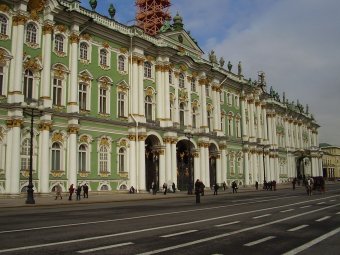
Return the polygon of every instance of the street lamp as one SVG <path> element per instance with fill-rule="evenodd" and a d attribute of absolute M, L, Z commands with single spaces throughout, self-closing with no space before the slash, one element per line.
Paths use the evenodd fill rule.
<path fill-rule="evenodd" d="M 29 183 L 27 187 L 27 195 L 26 204 L 35 204 L 33 193 L 34 192 L 33 187 L 34 187 L 32 178 L 33 158 L 33 129 L 34 117 L 36 117 L 41 116 L 44 106 L 39 104 L 39 101 L 34 100 L 30 99 L 28 105 L 27 102 L 23 102 L 21 105 L 23 112 L 23 114 L 28 116 L 31 117 L 30 122 L 30 154 L 29 175 Z"/>
<path fill-rule="evenodd" d="M 185 135 L 188 139 L 188 143 L 189 149 L 188 147 L 189 153 L 188 157 L 189 167 L 189 179 L 188 194 L 192 194 L 193 184 L 192 178 L 193 178 L 191 167 L 191 144 L 190 139 L 194 138 L 192 137 L 194 136 L 190 133 L 185 133 Z"/>

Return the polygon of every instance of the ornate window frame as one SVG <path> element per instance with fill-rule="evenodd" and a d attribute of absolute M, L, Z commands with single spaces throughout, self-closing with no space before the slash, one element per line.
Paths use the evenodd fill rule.
<path fill-rule="evenodd" d="M 98 79 L 98 114 L 105 115 L 110 115 L 111 97 L 111 87 L 113 83 L 111 79 L 112 78 L 110 78 L 106 76 L 103 76 Z M 106 97 L 105 108 L 105 112 L 101 111 L 102 100 L 103 98 L 101 92 L 103 90 L 107 91 L 106 92 L 105 99 Z"/>
<path fill-rule="evenodd" d="M 129 85 L 125 82 L 127 81 L 123 80 L 117 84 L 117 92 L 116 94 L 117 98 L 116 100 L 117 104 L 117 108 L 116 117 L 119 118 L 127 118 L 129 113 L 128 104 L 129 106 Z M 122 103 L 124 107 L 123 112 L 123 114 L 121 114 L 121 111 L 122 109 L 120 104 Z M 122 98 L 119 97 L 122 96 Z"/>
<path fill-rule="evenodd" d="M 98 171 L 98 175 L 102 177 L 107 177 L 112 174 L 111 173 L 111 158 L 112 148 L 111 143 L 112 145 L 112 140 L 110 137 L 106 136 L 101 136 L 97 141 L 97 148 L 98 160 L 97 167 Z M 107 168 L 103 170 L 101 163 L 105 163 L 106 167 L 104 168 Z M 106 151 L 102 150 L 105 149 Z"/>
<path fill-rule="evenodd" d="M 11 39 L 12 29 L 12 20 L 8 15 L 8 14 L 2 11 L 0 11 L 0 16 L 4 17 L 6 20 L 5 29 L 4 27 L 5 33 L 4 33 L 1 32 L 2 28 L 1 26 L 0 28 L 0 40 L 7 40 Z M 1 23 L 0 23 L 0 26 L 4 25 Z"/>
<path fill-rule="evenodd" d="M 82 39 L 79 42 L 79 61 L 84 64 L 89 64 L 91 63 L 92 47 L 91 43 L 89 41 Z M 85 49 L 82 48 L 83 45 L 86 46 L 86 51 L 85 53 Z M 85 54 L 86 52 L 86 56 Z"/>
<path fill-rule="evenodd" d="M 128 67 L 127 60 L 127 56 L 126 56 L 122 54 L 117 54 L 117 70 L 120 74 L 125 75 L 128 73 Z"/>
<path fill-rule="evenodd" d="M 5 49 L 4 48 L 0 48 L 0 65 L 3 69 L 2 70 L 2 87 L 0 91 L 0 98 L 7 95 L 8 85 L 9 77 L 10 61 L 12 58 L 12 57 L 9 52 Z"/>
<path fill-rule="evenodd" d="M 68 50 L 68 36 L 64 33 L 58 32 L 56 33 L 55 33 L 53 41 L 53 51 L 56 55 L 60 57 L 64 57 L 67 56 Z M 59 48 L 57 44 L 57 37 L 59 37 L 63 40 L 59 43 L 62 43 L 62 49 Z"/>
<path fill-rule="evenodd" d="M 28 47 L 36 49 L 40 47 L 41 42 L 41 33 L 42 35 L 41 27 L 36 21 L 30 20 L 25 24 L 25 38 L 24 42 Z M 28 31 L 28 29 L 31 25 L 32 26 L 36 29 L 35 35 L 32 34 L 30 35 L 28 34 L 34 31 Z M 36 38 L 32 38 L 33 35 Z M 35 40 L 32 40 L 33 39 Z"/>
<path fill-rule="evenodd" d="M 57 63 L 52 66 L 51 86 L 52 86 L 51 90 L 51 94 L 53 107 L 64 107 L 66 104 L 66 92 L 68 77 L 69 73 L 70 73 L 66 66 L 60 63 Z M 61 96 L 61 104 L 60 106 L 55 104 L 53 104 L 54 98 L 54 79 L 61 80 L 61 87 L 62 91 Z"/>
<path fill-rule="evenodd" d="M 153 88 L 149 86 L 145 89 L 144 102 L 144 111 L 145 117 L 147 121 L 154 121 L 155 119 L 155 92 L 154 88 Z M 151 110 L 150 108 L 151 113 L 151 119 L 147 118 L 147 113 L 146 108 L 147 110 L 147 104 L 150 107 L 151 105 Z M 147 98 L 150 98 L 150 101 L 147 101 Z"/>
<path fill-rule="evenodd" d="M 79 86 L 82 85 L 80 84 L 85 85 L 86 89 L 85 91 L 86 93 L 86 105 L 85 109 L 80 109 L 80 107 L 79 108 L 80 111 L 90 111 L 91 109 L 91 90 L 93 77 L 91 73 L 89 71 L 85 70 L 81 71 L 83 72 L 80 72 L 78 80 L 78 102 L 79 106 L 80 106 L 79 95 Z"/>
<path fill-rule="evenodd" d="M 50 167 L 50 173 L 51 173 L 53 177 L 60 177 L 65 174 L 66 154 L 67 135 L 66 133 L 62 131 L 57 130 L 52 133 L 50 140 L 50 158 L 51 160 L 49 165 Z M 60 153 L 60 160 L 59 158 L 60 164 L 59 162 L 60 169 L 54 169 L 52 168 L 53 160 L 53 147 L 54 143 L 59 145 Z"/>

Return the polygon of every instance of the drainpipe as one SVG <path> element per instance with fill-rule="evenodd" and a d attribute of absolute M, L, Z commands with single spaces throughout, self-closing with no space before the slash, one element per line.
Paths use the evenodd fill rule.
<path fill-rule="evenodd" d="M 130 98 L 129 102 L 130 110 L 130 115 L 136 125 L 135 128 L 135 141 L 136 143 L 135 148 L 136 160 L 134 168 L 135 168 L 136 172 L 136 192 L 139 193 L 139 177 L 138 175 L 139 171 L 138 167 L 139 165 L 138 161 L 139 163 L 138 142 L 138 121 L 131 112 L 132 112 L 132 95 L 131 97 L 132 91 L 132 67 L 133 69 L 132 60 L 132 43 L 133 35 L 130 35 L 130 70 L 129 74 L 130 88 Z"/>

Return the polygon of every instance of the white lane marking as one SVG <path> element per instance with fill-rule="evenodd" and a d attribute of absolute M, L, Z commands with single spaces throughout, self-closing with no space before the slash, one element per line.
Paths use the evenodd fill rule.
<path fill-rule="evenodd" d="M 315 220 L 318 222 L 320 222 L 330 218 L 330 216 L 327 216 L 323 217 L 319 219 Z"/>
<path fill-rule="evenodd" d="M 142 233 L 157 230 L 177 227 L 181 227 L 185 225 L 197 224 L 198 223 L 211 221 L 234 216 L 247 214 L 265 210 L 269 210 L 269 208 L 264 208 L 266 209 L 261 209 L 252 211 L 239 213 L 235 214 L 200 220 L 189 222 L 180 223 L 171 225 L 161 226 L 152 228 L 137 230 L 120 233 L 104 235 L 72 240 L 50 243 L 19 247 L 0 250 L 0 253 L 30 249 L 46 247 L 75 243 L 80 242 L 84 242 L 92 240 L 97 240 L 101 239 L 134 234 L 137 233 Z M 179 248 L 193 245 L 199 243 L 205 242 L 216 239 L 232 235 L 267 226 L 299 217 L 321 211 L 338 206 L 340 206 L 340 203 L 332 205 L 309 211 L 274 221 L 273 221 L 256 226 L 254 226 L 239 230 L 227 233 L 220 235 L 207 238 L 183 244 L 170 247 L 163 249 L 157 250 L 157 252 L 153 251 L 153 253 L 143 253 L 143 255 L 150 254 L 154 254 L 165 251 Z M 283 206 L 277 206 L 276 209 L 281 207 Z M 272 209 L 275 209 L 274 206 Z M 291 206 L 292 204 L 288 205 Z"/>
<path fill-rule="evenodd" d="M 241 221 L 233 221 L 235 222 L 231 222 L 222 224 L 215 225 L 215 227 L 221 227 L 235 224 L 239 223 Z"/>
<path fill-rule="evenodd" d="M 295 209 L 286 209 L 288 210 L 279 211 L 282 213 L 289 212 L 289 211 L 293 211 Z"/>
<path fill-rule="evenodd" d="M 328 202 L 333 202 L 337 200 L 333 199 Z"/>
<path fill-rule="evenodd" d="M 300 225 L 300 226 L 293 228 L 292 228 L 286 231 L 292 232 L 302 229 L 309 226 L 310 225 Z"/>
<path fill-rule="evenodd" d="M 114 248 L 118 247 L 125 246 L 133 244 L 132 242 L 126 242 L 128 243 L 124 243 L 112 245 L 106 246 L 95 248 L 85 250 L 77 251 L 77 253 L 85 253 L 97 251 L 102 250 Z"/>
<path fill-rule="evenodd" d="M 282 255 L 294 255 L 299 253 L 322 241 L 340 232 L 340 227 L 338 228 L 333 230 L 311 241 L 300 246 L 285 253 Z"/>
<path fill-rule="evenodd" d="M 139 216 L 123 218 L 108 220 L 104 220 L 88 222 L 83 222 L 67 224 L 58 225 L 54 225 L 42 227 L 27 228 L 23 229 L 19 229 L 0 231 L 0 234 L 16 232 L 20 232 L 37 230 L 57 228 L 61 228 L 77 226 L 104 223 L 121 221 L 139 219 L 163 216 L 168 215 L 185 213 L 201 211 L 220 209 L 229 207 L 233 207 L 236 205 L 226 205 L 224 206 L 220 206 L 204 208 L 198 208 L 189 210 L 175 211 L 166 213 L 152 214 L 141 216 Z M 287 197 L 283 198 L 279 198 L 269 199 L 257 201 L 242 203 L 237 204 L 239 205 L 243 205 L 254 204 L 263 202 L 267 202 L 273 200 L 289 199 L 292 197 Z M 308 201 L 304 201 L 295 203 L 296 204 L 302 204 L 307 202 Z M 278 208 L 294 205 L 295 204 L 291 204 L 287 205 L 283 205 Z M 321 199 L 310 200 L 313 201 L 318 201 L 327 198 L 319 198 Z M 264 210 L 271 209 L 269 208 L 265 208 Z M 334 196 L 339 196 L 340 195 L 336 195 Z M 330 196 L 329 198 L 334 197 Z"/>
<path fill-rule="evenodd" d="M 173 246 L 160 249 L 139 254 L 136 255 L 149 255 L 156 254 L 168 251 L 177 249 L 194 245 L 201 243 L 207 242 L 218 239 L 244 232 L 259 228 L 264 227 L 295 218 L 307 215 L 313 213 L 317 212 L 337 206 L 340 206 L 340 204 L 335 204 L 337 205 L 333 205 L 302 213 L 297 215 L 291 216 L 278 220 L 266 223 L 256 226 L 250 227 L 243 229 L 223 234 L 206 238 L 199 240 L 194 241 Z"/>
<path fill-rule="evenodd" d="M 302 209 L 306 208 L 311 207 L 311 205 L 308 205 L 300 207 Z"/>
<path fill-rule="evenodd" d="M 266 214 L 262 215 L 253 217 L 251 218 L 256 219 L 266 217 L 272 215 L 270 214 Z"/>
<path fill-rule="evenodd" d="M 316 204 L 318 204 L 319 205 L 327 203 L 325 202 L 320 202 Z"/>
<path fill-rule="evenodd" d="M 270 236 L 263 238 L 246 244 L 243 245 L 245 246 L 249 246 L 247 247 L 253 246 L 260 243 L 270 240 L 277 237 L 274 236 Z"/>
<path fill-rule="evenodd" d="M 164 235 L 159 237 L 165 238 L 170 237 L 181 235 L 182 235 L 195 232 L 199 231 L 197 230 L 190 230 L 188 231 L 180 232 L 172 234 Z"/>
<path fill-rule="evenodd" d="M 338 215 L 340 214 L 340 212 L 335 213 Z"/>

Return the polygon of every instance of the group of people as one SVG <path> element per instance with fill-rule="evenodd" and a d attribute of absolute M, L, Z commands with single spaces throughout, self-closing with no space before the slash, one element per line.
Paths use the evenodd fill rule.
<path fill-rule="evenodd" d="M 86 183 L 83 185 L 78 185 L 76 189 L 74 186 L 74 184 L 71 184 L 68 190 L 69 192 L 69 196 L 68 200 L 72 200 L 73 193 L 76 193 L 76 200 L 80 200 L 81 198 L 81 192 L 83 189 L 83 198 L 88 198 L 88 194 L 89 188 L 87 184 Z M 57 200 L 59 196 L 61 200 L 62 199 L 61 188 L 60 184 L 58 184 L 56 188 L 56 200 Z"/>
<path fill-rule="evenodd" d="M 272 190 L 276 191 L 276 182 L 275 180 L 271 181 L 268 181 L 268 182 L 265 180 L 264 179 L 263 188 L 265 190 Z"/>
<path fill-rule="evenodd" d="M 152 194 L 155 195 L 156 195 L 158 188 L 157 189 L 157 184 L 153 181 L 151 185 Z M 166 195 L 168 191 L 168 186 L 166 182 L 165 182 L 162 187 L 163 191 L 163 194 Z M 174 194 L 176 191 L 176 187 L 175 183 L 172 183 L 171 188 L 171 190 Z"/>

